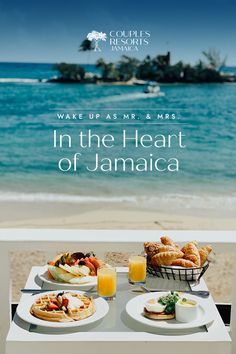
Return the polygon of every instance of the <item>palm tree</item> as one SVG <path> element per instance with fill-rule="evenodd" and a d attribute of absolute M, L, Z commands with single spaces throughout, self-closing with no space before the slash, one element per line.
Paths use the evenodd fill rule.
<path fill-rule="evenodd" d="M 125 55 L 123 55 L 118 63 L 118 65 L 117 67 L 120 74 L 120 79 L 123 81 L 127 81 L 131 79 L 134 79 L 136 75 L 137 68 L 139 64 L 139 60 L 135 58 L 130 57 Z"/>
<path fill-rule="evenodd" d="M 86 38 L 87 39 L 84 39 L 81 43 L 79 47 L 79 51 L 83 52 L 87 52 L 87 61 L 86 59 L 87 64 L 89 64 L 90 54 L 91 51 L 94 50 L 94 43 Z"/>
<path fill-rule="evenodd" d="M 209 68 L 217 71 L 221 69 L 226 64 L 227 56 L 224 57 L 224 59 L 221 58 L 220 51 L 213 48 L 211 48 L 206 51 L 203 51 L 202 53 L 206 59 L 207 59 Z"/>
<path fill-rule="evenodd" d="M 115 81 L 119 80 L 119 72 L 116 67 L 114 63 L 110 62 L 111 63 L 107 63 L 101 58 L 99 59 L 98 59 L 96 63 L 96 67 L 101 69 L 102 71 L 102 79 L 105 81 Z"/>
<path fill-rule="evenodd" d="M 83 40 L 80 45 L 79 50 L 80 51 L 84 51 L 82 52 L 94 50 L 94 46 L 93 42 L 89 40 L 87 38 Z"/>

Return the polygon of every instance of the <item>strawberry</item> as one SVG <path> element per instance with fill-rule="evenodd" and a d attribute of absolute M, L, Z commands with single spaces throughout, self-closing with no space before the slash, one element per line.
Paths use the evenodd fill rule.
<path fill-rule="evenodd" d="M 50 302 L 48 306 L 48 309 L 49 311 L 58 310 L 59 308 L 57 305 L 51 302 Z"/>
<path fill-rule="evenodd" d="M 67 308 L 69 301 L 68 299 L 64 298 L 63 297 L 62 306 L 65 306 Z"/>

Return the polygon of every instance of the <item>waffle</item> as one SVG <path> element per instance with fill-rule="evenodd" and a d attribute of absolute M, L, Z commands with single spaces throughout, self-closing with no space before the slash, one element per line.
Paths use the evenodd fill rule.
<path fill-rule="evenodd" d="M 65 308 L 57 310 L 48 310 L 48 304 L 54 301 L 57 297 L 57 293 L 44 294 L 44 296 L 40 297 L 35 301 L 31 307 L 30 312 L 33 316 L 46 321 L 55 322 L 69 322 L 78 321 L 89 317 L 95 313 L 96 309 L 93 299 L 81 294 L 70 292 L 70 295 L 77 298 L 83 302 L 85 306 L 75 309 Z"/>

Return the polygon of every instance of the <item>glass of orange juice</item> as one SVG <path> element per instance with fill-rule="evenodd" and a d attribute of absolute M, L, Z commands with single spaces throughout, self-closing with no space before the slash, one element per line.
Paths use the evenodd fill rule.
<path fill-rule="evenodd" d="M 97 291 L 98 295 L 102 297 L 107 299 L 111 299 L 115 298 L 116 292 L 116 269 L 114 268 L 99 268 L 97 271 Z"/>
<path fill-rule="evenodd" d="M 129 259 L 129 281 L 131 284 L 135 283 L 139 283 L 144 284 L 146 280 L 146 257 L 142 256 L 131 256 Z"/>

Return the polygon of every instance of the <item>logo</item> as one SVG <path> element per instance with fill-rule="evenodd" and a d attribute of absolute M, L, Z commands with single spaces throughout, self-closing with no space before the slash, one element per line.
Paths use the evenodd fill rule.
<path fill-rule="evenodd" d="M 92 32 L 88 33 L 87 38 L 90 42 L 94 41 L 95 47 L 94 46 L 94 51 L 101 51 L 100 47 L 99 46 L 99 42 L 102 41 L 106 41 L 107 37 L 106 33 L 95 31 L 93 30 Z"/>
<path fill-rule="evenodd" d="M 111 51 L 120 52 L 129 52 L 138 51 L 143 49 L 147 47 L 150 43 L 150 38 L 151 36 L 150 31 L 144 30 L 110 30 L 108 35 L 103 32 L 93 31 L 87 34 L 87 40 L 94 42 L 94 47 L 90 48 L 96 51 L 101 51 L 99 44 L 100 41 L 107 41 L 107 46 Z"/>

